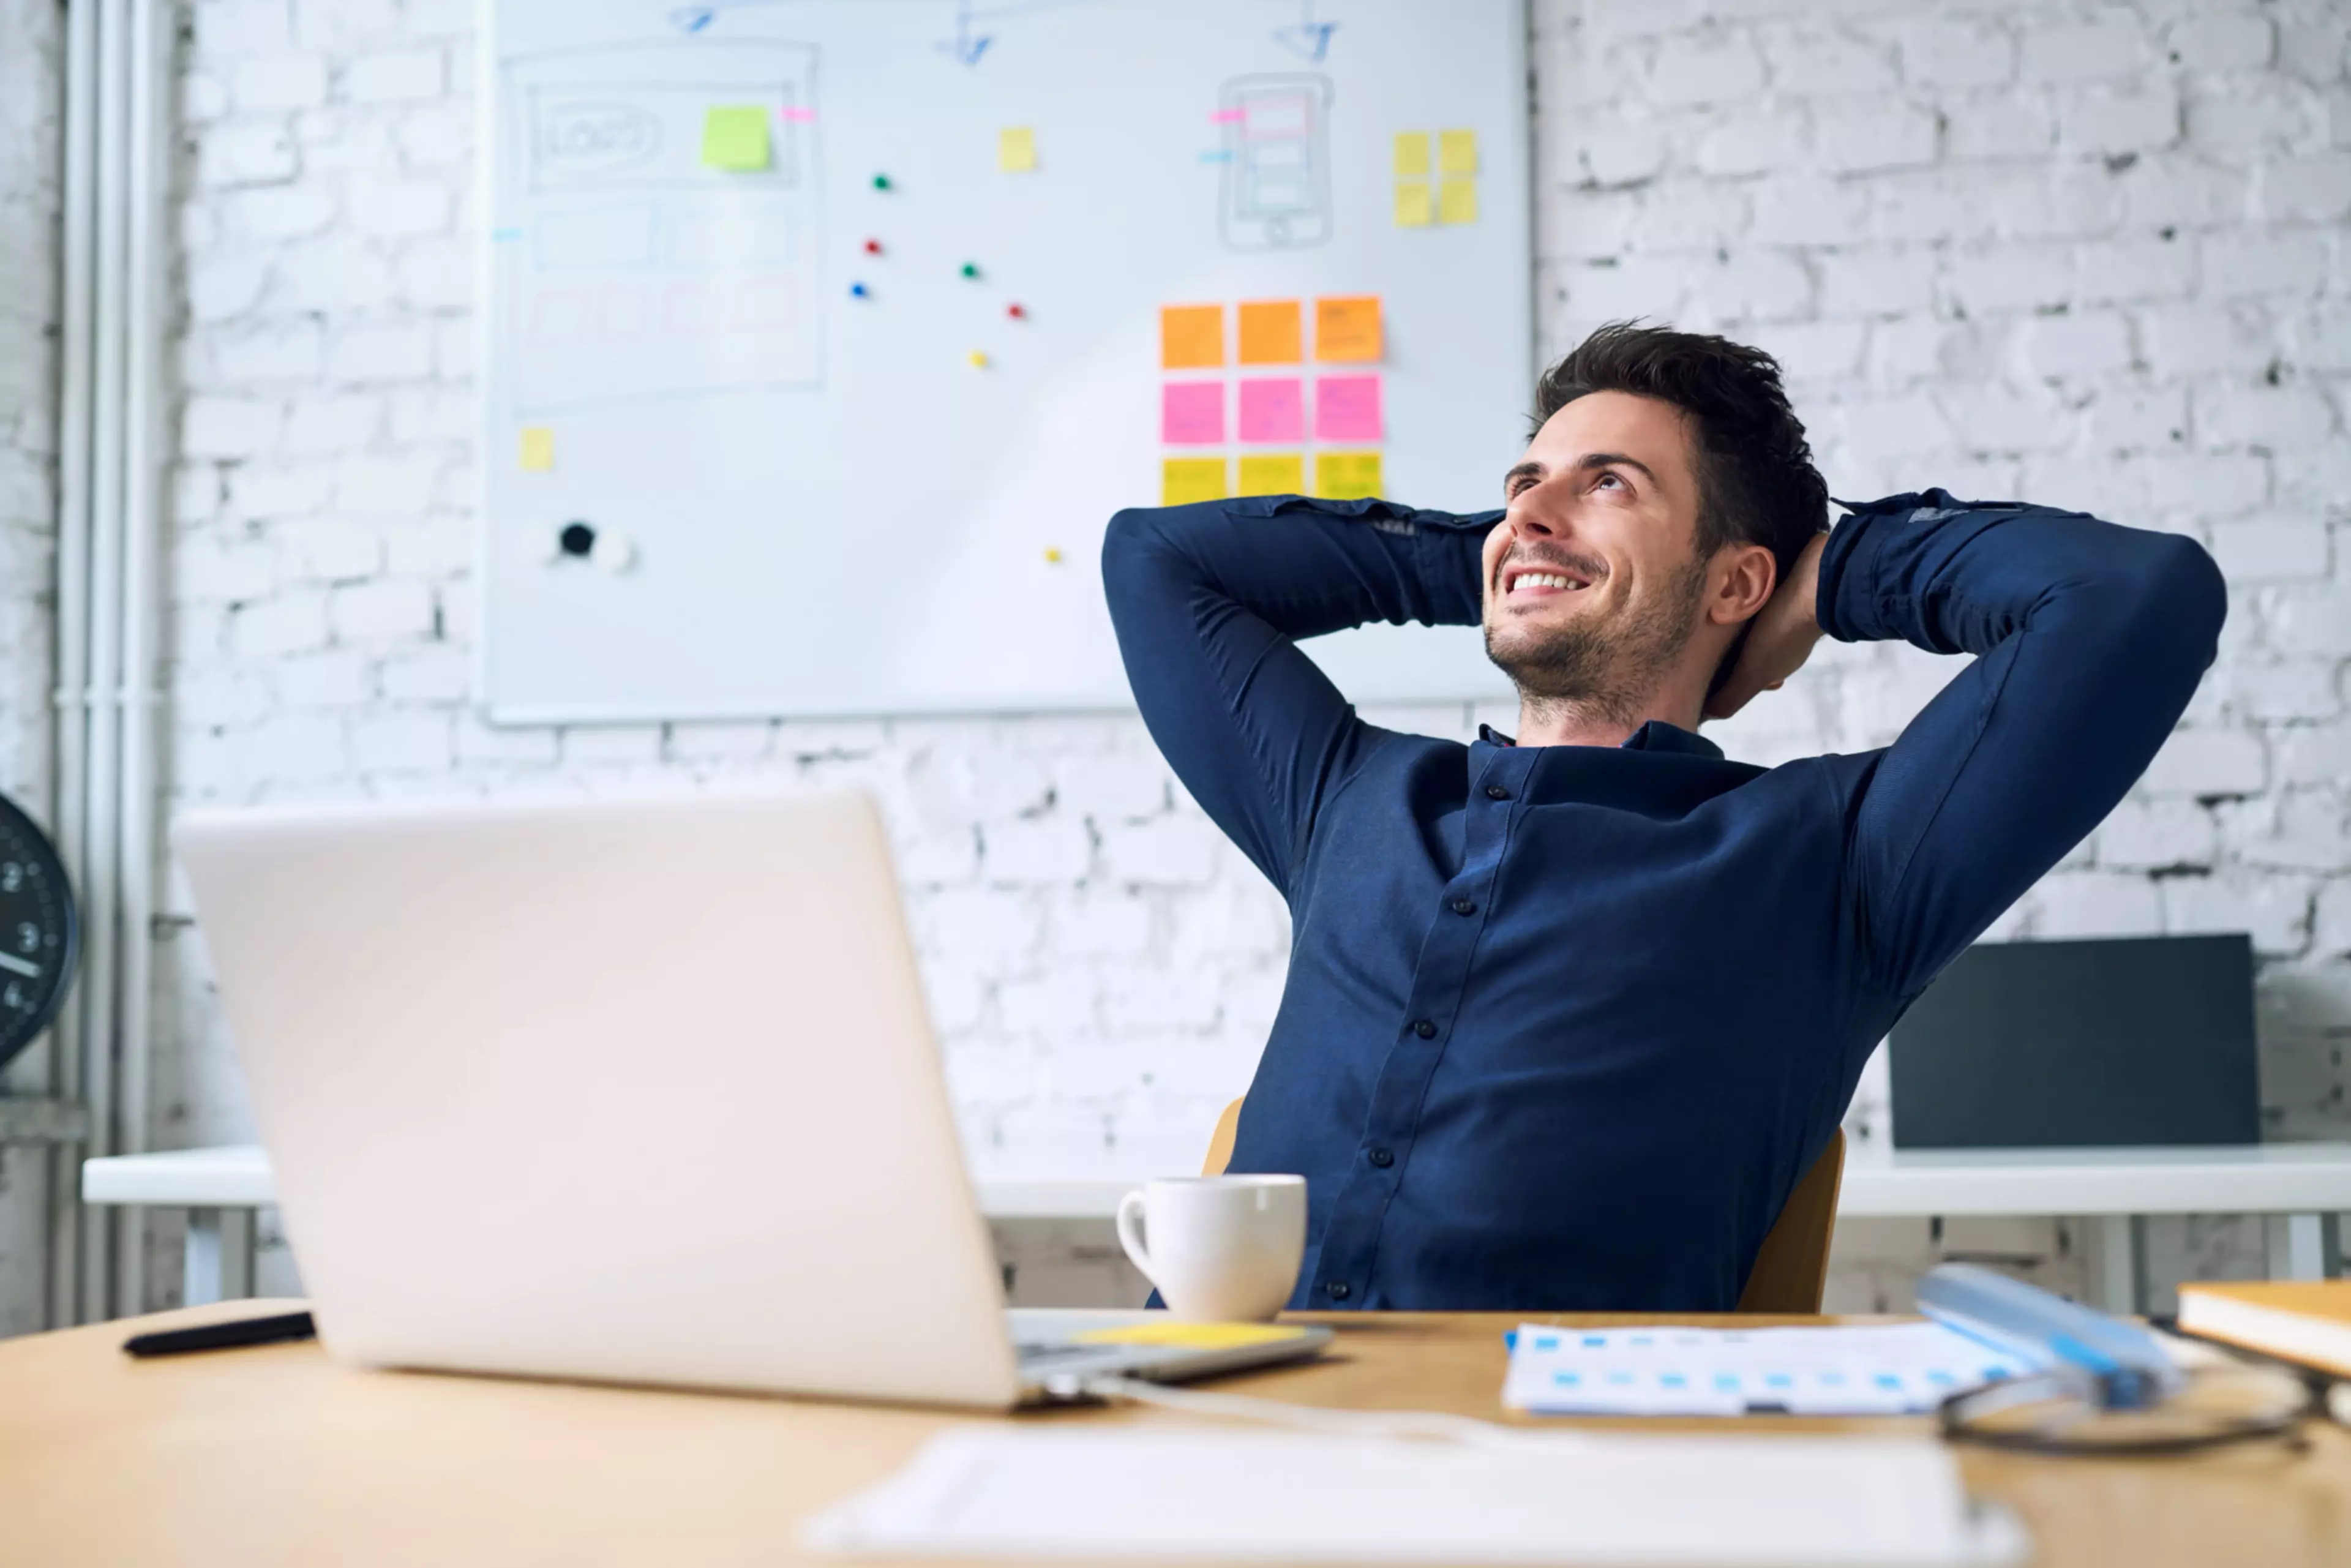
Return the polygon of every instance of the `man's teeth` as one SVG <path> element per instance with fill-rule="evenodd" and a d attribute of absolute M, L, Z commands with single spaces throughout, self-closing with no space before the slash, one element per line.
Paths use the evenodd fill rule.
<path fill-rule="evenodd" d="M 1528 587 L 1545 587 L 1560 589 L 1581 588 L 1583 583 L 1561 574 L 1522 573 L 1514 578 L 1513 590 Z"/>

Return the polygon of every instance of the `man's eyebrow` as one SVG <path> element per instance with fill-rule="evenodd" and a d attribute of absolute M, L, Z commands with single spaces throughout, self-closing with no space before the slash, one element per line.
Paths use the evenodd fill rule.
<path fill-rule="evenodd" d="M 1520 463 L 1507 472 L 1503 479 L 1504 489 L 1507 494 L 1514 483 L 1523 477 L 1539 481 L 1546 476 L 1547 469 L 1543 464 L 1531 459 Z"/>
<path fill-rule="evenodd" d="M 1586 472 L 1611 466 L 1620 465 L 1635 469 L 1653 483 L 1658 482 L 1655 472 L 1639 460 L 1621 453 L 1596 453 L 1587 455 L 1577 462 L 1576 467 Z"/>

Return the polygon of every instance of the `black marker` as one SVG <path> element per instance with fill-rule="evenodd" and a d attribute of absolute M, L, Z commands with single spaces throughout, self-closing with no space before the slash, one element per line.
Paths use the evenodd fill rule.
<path fill-rule="evenodd" d="M 317 1333 L 312 1314 L 306 1311 L 135 1335 L 123 1343 L 123 1351 L 135 1357 L 144 1358 L 312 1339 Z"/>

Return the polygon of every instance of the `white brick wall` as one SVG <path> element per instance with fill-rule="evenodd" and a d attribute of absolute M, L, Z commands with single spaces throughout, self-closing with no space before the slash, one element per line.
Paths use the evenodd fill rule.
<path fill-rule="evenodd" d="M 0 790 L 45 823 L 50 815 L 49 694 L 52 674 L 56 374 L 59 11 L 49 0 L 0 0 Z M 0 1154 L 0 1336 L 37 1329 L 43 1322 L 45 1281 L 39 1264 L 46 1221 L 46 1153 L 22 1148 Z M 34 1090 L 37 1065 L 29 1055 L 0 1081 L 0 1089 Z"/>
<path fill-rule="evenodd" d="M 2343 717 L 2351 610 L 2343 542 L 2351 467 L 2338 428 L 2351 382 L 2351 99 L 2343 12 L 2319 0 L 1940 5 L 1923 0 L 1536 0 L 1538 271 L 1543 348 L 1561 352 L 1598 319 L 1634 312 L 1753 339 L 1782 354 L 1834 492 L 1857 497 L 1940 483 L 1963 495 L 2024 496 L 2199 536 L 2228 567 L 2234 601 L 2220 667 L 2130 803 L 2000 925 L 2017 936 L 2246 927 L 2261 946 L 2266 1119 L 2279 1134 L 2345 1134 L 2343 1041 L 2351 1032 L 2351 727 Z M 1241 1088 L 1278 997 L 1287 927 L 1278 903 L 1168 776 L 1136 720 L 1058 717 L 489 731 L 465 707 L 471 640 L 471 5 L 463 0 L 192 0 L 183 76 L 182 411 L 169 634 L 174 800 L 616 791 L 754 776 L 868 784 L 886 800 L 958 1103 L 977 1162 L 996 1174 L 1123 1174 L 1189 1165 L 1219 1103 Z M 1882 744 L 1938 688 L 1949 665 L 1905 648 L 1828 646 L 1792 686 L 1722 729 L 1731 751 L 1761 761 Z M 192 1143 L 246 1134 L 244 1101 L 196 942 L 183 925 L 162 937 L 159 1139 Z M 2006 1222 L 1980 1228 L 1856 1227 L 1840 1249 L 1836 1300 L 1899 1301 L 1916 1268 L 1954 1247 L 2041 1260 L 2047 1278 L 2079 1277 L 2056 1227 Z M 1126 1288 L 1120 1270 L 1050 1227 L 1006 1244 L 1065 1297 Z M 2157 1239 L 2168 1273 L 2239 1267 L 2256 1254 L 2241 1225 L 2176 1226 Z M 1457 735 L 1483 715 L 1438 708 L 1390 719 Z M 1870 1081 L 1855 1120 L 1883 1134 L 1883 1082 Z M 38 580 L 13 547 L 1 582 Z M 0 0 L 0 16 L 42 13 L 41 0 Z"/>

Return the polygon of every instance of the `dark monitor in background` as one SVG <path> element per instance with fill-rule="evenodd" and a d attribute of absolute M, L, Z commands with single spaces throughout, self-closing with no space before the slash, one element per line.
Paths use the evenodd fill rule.
<path fill-rule="evenodd" d="M 2248 936 L 2078 940 L 1980 945 L 1960 955 L 1896 1025 L 1889 1037 L 1893 1143 L 1902 1148 L 2252 1144 L 2259 1141 L 2252 952 Z"/>

